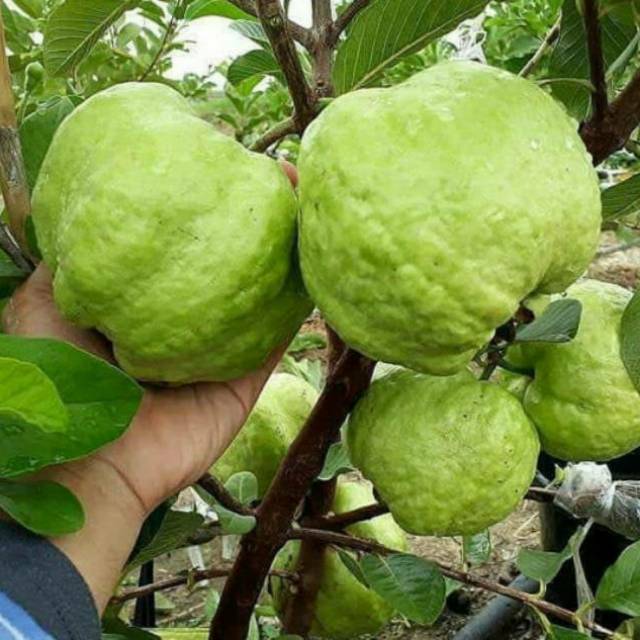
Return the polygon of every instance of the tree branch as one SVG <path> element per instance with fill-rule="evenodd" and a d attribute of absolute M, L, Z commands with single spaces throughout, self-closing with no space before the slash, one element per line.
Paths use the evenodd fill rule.
<path fill-rule="evenodd" d="M 536 596 L 466 572 L 452 568 L 436 560 L 431 560 L 440 570 L 444 576 L 484 590 L 506 596 L 529 605 L 550 616 L 574 625 L 577 618 L 576 613 L 540 599 Z M 294 529 L 290 533 L 291 539 L 304 540 L 318 540 L 342 548 L 346 548 L 361 552 L 383 555 L 402 553 L 389 548 L 376 542 L 336 532 L 304 528 Z M 583 625 L 601 637 L 609 638 L 613 636 L 614 632 L 594 622 L 582 621 Z"/>
<path fill-rule="evenodd" d="M 2 233 L 0 245 L 18 266 L 32 270 L 28 254 L 28 244 L 25 230 L 26 220 L 30 213 L 30 196 L 22 154 L 14 105 L 13 92 L 4 31 L 4 25 L 0 15 L 0 185 L 9 220 L 10 238 L 5 228 Z M 22 253 L 22 261 L 17 253 Z"/>
<path fill-rule="evenodd" d="M 296 510 L 322 468 L 328 449 L 339 433 L 341 425 L 362 392 L 368 387 L 375 363 L 364 356 L 352 350 L 347 350 L 329 376 L 323 392 L 300 433 L 290 448 L 256 514 L 257 526 L 242 539 L 240 550 L 224 589 L 209 635 L 210 640 L 245 640 L 250 619 L 271 565 L 279 549 L 286 543 Z"/>
<path fill-rule="evenodd" d="M 315 102 L 305 77 L 295 45 L 287 28 L 286 19 L 281 5 L 280 0 L 257 0 L 257 8 L 258 16 L 268 37 L 276 58 L 283 72 L 296 110 L 293 117 L 299 132 L 303 131 L 316 115 Z"/>
<path fill-rule="evenodd" d="M 329 97 L 334 93 L 332 81 L 333 53 L 334 48 L 331 39 L 331 35 L 333 27 L 331 0 L 314 0 L 312 17 L 313 23 L 313 31 L 315 39 L 315 45 L 312 52 L 314 59 L 314 87 L 316 98 Z"/>
<path fill-rule="evenodd" d="M 244 505 L 228 492 L 223 483 L 211 475 L 207 473 L 199 479 L 197 484 L 205 491 L 211 495 L 217 502 L 225 508 L 233 512 L 243 515 L 254 515 L 254 510 Z"/>
<path fill-rule="evenodd" d="M 285 137 L 298 132 L 298 128 L 294 120 L 291 118 L 277 124 L 269 130 L 250 147 L 252 151 L 259 152 L 264 152 L 271 146 Z"/>
<path fill-rule="evenodd" d="M 315 529 L 342 530 L 349 526 L 387 514 L 390 511 L 386 505 L 379 503 L 374 503 L 344 513 L 316 518 L 308 518 L 301 520 L 304 527 Z"/>
<path fill-rule="evenodd" d="M 146 585 L 142 587 L 133 588 L 116 595 L 111 598 L 111 604 L 120 604 L 133 599 L 137 599 L 160 591 L 166 590 L 187 584 L 193 585 L 199 582 L 215 578 L 227 577 L 232 569 L 229 568 L 209 568 L 209 569 L 189 571 L 187 574 L 169 578 Z M 286 571 L 272 570 L 269 575 L 294 582 L 298 581 L 298 575 Z"/>
<path fill-rule="evenodd" d="M 591 81 L 593 88 L 592 92 L 593 104 L 593 118 L 595 122 L 601 122 L 605 115 L 608 105 L 608 101 L 605 64 L 602 46 L 601 29 L 599 17 L 599 0 L 583 0 L 583 8 L 584 20 L 587 36 L 587 42 Z"/>
<path fill-rule="evenodd" d="M 287 28 L 294 40 L 295 40 L 310 51 L 313 47 L 314 42 L 312 31 L 287 18 L 286 22 Z M 230 2 L 246 13 L 255 17 L 258 17 L 258 11 L 254 0 L 230 0 Z"/>
<path fill-rule="evenodd" d="M 518 74 L 522 77 L 526 77 L 530 75 L 538 65 L 548 50 L 555 42 L 560 35 L 561 23 L 561 19 L 560 17 L 549 31 L 538 49 Z"/>
<path fill-rule="evenodd" d="M 369 5 L 373 0 L 354 0 L 336 20 L 331 31 L 331 39 L 330 41 L 332 45 L 336 44 L 340 36 L 359 13 Z"/>

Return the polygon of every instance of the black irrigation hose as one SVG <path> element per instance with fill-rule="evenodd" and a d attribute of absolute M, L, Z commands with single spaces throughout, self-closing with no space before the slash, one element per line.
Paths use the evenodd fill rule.
<path fill-rule="evenodd" d="M 482 609 L 454 636 L 453 640 L 487 640 L 496 637 L 497 632 L 505 626 L 525 605 L 506 596 L 501 595 L 494 598 Z M 510 587 L 529 593 L 536 593 L 539 588 L 538 582 L 521 575 L 511 583 Z"/>
<path fill-rule="evenodd" d="M 156 622 L 155 593 L 151 593 L 136 600 L 134 614 L 132 622 L 134 626 L 142 628 L 156 628 Z M 139 586 L 145 586 L 154 582 L 154 563 L 153 560 L 142 565 L 140 569 Z"/>

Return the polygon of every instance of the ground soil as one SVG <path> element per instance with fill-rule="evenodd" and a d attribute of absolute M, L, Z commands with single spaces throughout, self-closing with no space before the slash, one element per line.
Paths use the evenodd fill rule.
<path fill-rule="evenodd" d="M 505 583 L 511 582 L 516 573 L 514 563 L 518 550 L 523 547 L 535 548 L 539 546 L 539 522 L 536 504 L 527 502 L 504 522 L 492 529 L 492 553 L 489 563 L 473 569 L 477 574 Z M 452 598 L 443 616 L 433 628 L 411 626 L 396 620 L 377 636 L 377 640 L 450 640 L 487 601 L 491 596 L 479 590 L 465 587 Z M 600 254 L 589 270 L 590 277 L 616 283 L 631 289 L 637 287 L 640 271 L 640 247 L 624 248 L 612 233 L 604 233 L 602 239 Z M 168 593 L 162 598 L 159 624 L 163 626 L 197 626 L 204 623 L 206 591 L 189 592 L 185 587 Z M 461 565 L 461 543 L 456 539 L 412 538 L 411 543 L 413 553 L 426 558 L 433 558 L 452 565 Z M 505 629 L 492 635 L 492 640 L 531 640 L 543 637 L 540 628 L 527 611 L 523 610 Z M 189 565 L 186 550 L 180 550 L 157 561 L 156 579 L 174 575 Z M 221 563 L 219 542 L 205 549 L 205 562 Z M 305 325 L 305 331 L 324 332 L 323 324 L 319 316 L 314 316 Z M 305 356 L 324 359 L 324 351 L 317 350 Z M 211 586 L 220 588 L 221 584 L 219 580 Z"/>

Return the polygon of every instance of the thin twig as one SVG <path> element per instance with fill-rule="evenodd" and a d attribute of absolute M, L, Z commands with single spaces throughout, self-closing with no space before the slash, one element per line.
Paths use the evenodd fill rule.
<path fill-rule="evenodd" d="M 561 25 L 561 18 L 559 18 L 549 31 L 538 49 L 518 74 L 522 77 L 527 77 L 533 72 L 549 49 L 555 42 L 560 35 Z"/>
<path fill-rule="evenodd" d="M 277 124 L 251 145 L 251 150 L 257 152 L 264 152 L 271 146 L 285 137 L 298 132 L 298 128 L 294 120 L 290 118 L 282 122 Z"/>
<path fill-rule="evenodd" d="M 452 568 L 436 560 L 431 560 L 440 570 L 444 576 L 484 590 L 506 596 L 531 606 L 548 615 L 572 624 L 576 623 L 577 613 L 540 599 L 536 596 L 466 572 Z M 305 528 L 293 529 L 290 534 L 291 539 L 303 540 L 314 539 L 342 548 L 347 548 L 362 552 L 383 555 L 388 555 L 401 552 L 389 548 L 376 542 L 332 531 Z M 614 632 L 596 623 L 584 621 L 584 626 L 600 636 L 605 638 L 612 637 Z"/>
<path fill-rule="evenodd" d="M 257 0 L 257 8 L 258 16 L 271 45 L 275 56 L 284 75 L 294 104 L 295 112 L 293 117 L 299 132 L 303 131 L 316 115 L 315 101 L 302 69 L 301 62 L 287 25 L 286 20 L 280 0 Z"/>
<path fill-rule="evenodd" d="M 336 20 L 333 26 L 331 36 L 331 43 L 335 44 L 338 40 L 340 36 L 359 13 L 369 5 L 373 0 L 354 0 L 342 13 Z"/>
<path fill-rule="evenodd" d="M 526 499 L 538 502 L 553 502 L 557 494 L 556 490 L 539 487 L 531 486 L 525 496 Z"/>
<path fill-rule="evenodd" d="M 303 519 L 303 525 L 306 527 L 316 529 L 341 530 L 357 523 L 375 518 L 388 513 L 389 509 L 386 505 L 379 503 L 374 503 L 341 514 L 329 515 L 320 518 L 308 519 Z"/>
<path fill-rule="evenodd" d="M 236 513 L 243 515 L 253 515 L 254 511 L 250 508 L 244 505 L 233 496 L 218 479 L 209 474 L 206 474 L 199 479 L 197 484 L 225 508 Z"/>
<path fill-rule="evenodd" d="M 593 104 L 593 120 L 598 123 L 604 118 L 608 105 L 608 101 L 605 64 L 602 46 L 601 27 L 599 17 L 599 0 L 582 0 L 585 27 L 587 35 L 587 42 L 591 81 L 593 88 L 592 92 Z"/>
<path fill-rule="evenodd" d="M 184 0 L 180 3 L 179 3 L 174 10 L 166 29 L 161 42 L 151 62 L 144 72 L 140 76 L 139 81 L 144 82 L 154 69 L 164 53 L 169 39 L 174 36 L 178 21 L 176 15 L 184 4 Z"/>
<path fill-rule="evenodd" d="M 640 238 L 636 238 L 626 243 L 617 244 L 610 247 L 603 248 L 596 253 L 596 258 L 600 258 L 605 257 L 618 252 L 624 252 L 629 250 L 640 245 Z"/>
<path fill-rule="evenodd" d="M 125 591 L 112 597 L 111 604 L 120 604 L 127 601 L 140 598 L 157 592 L 174 588 L 187 584 L 194 585 L 199 582 L 211 579 L 227 577 L 231 571 L 231 567 L 226 568 L 212 568 L 201 570 L 194 570 L 190 571 L 184 575 L 176 576 L 155 582 L 142 587 L 134 588 Z M 295 582 L 299 577 L 295 574 L 287 571 L 273 570 L 271 573 L 272 576 Z"/>
<path fill-rule="evenodd" d="M 13 237 L 4 223 L 0 221 L 0 247 L 9 257 L 16 266 L 27 274 L 31 272 L 33 268 L 31 263 L 25 257 L 16 243 Z"/>

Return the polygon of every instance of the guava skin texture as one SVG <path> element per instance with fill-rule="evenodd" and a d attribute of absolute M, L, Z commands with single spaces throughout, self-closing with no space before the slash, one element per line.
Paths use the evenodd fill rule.
<path fill-rule="evenodd" d="M 294 190 L 275 161 L 250 152 L 194 115 L 185 99 L 166 85 L 147 83 L 119 84 L 90 98 L 67 118 L 57 132 L 42 167 L 33 196 L 33 214 L 39 245 L 46 263 L 54 272 L 54 298 L 64 316 L 79 326 L 98 329 L 112 341 L 119 365 L 136 378 L 167 383 L 234 379 L 262 365 L 274 348 L 294 332 L 311 308 L 294 259 L 297 207 Z"/>
<path fill-rule="evenodd" d="M 304 134 L 299 161 L 301 209 L 300 252 L 303 277 L 308 291 L 331 325 L 347 343 L 373 358 L 431 374 L 448 375 L 463 369 L 496 329 L 516 312 L 519 302 L 533 292 L 561 292 L 584 272 L 596 248 L 602 216 L 597 176 L 574 123 L 547 93 L 532 83 L 501 70 L 469 62 L 445 62 L 420 73 L 397 87 L 356 91 L 337 98 L 320 115 Z"/>
<path fill-rule="evenodd" d="M 380 596 L 365 587 L 350 573 L 334 550 L 326 549 L 322 561 L 322 579 L 317 598 L 311 636 L 333 640 L 346 640 L 366 634 L 375 634 L 391 620 L 394 610 Z M 356 536 L 374 540 L 398 551 L 406 551 L 408 547 L 406 536 L 390 515 L 384 515 L 369 521 L 348 527 L 347 531 Z M 333 508 L 334 513 L 341 513 L 374 503 L 375 499 L 370 485 L 356 482 L 343 480 L 338 483 Z M 276 568 L 293 571 L 296 566 L 299 549 L 299 542 L 290 542 L 280 551 L 275 564 Z M 272 586 L 275 606 L 279 616 L 283 616 L 289 592 L 285 583 L 273 579 Z"/>
<path fill-rule="evenodd" d="M 475 534 L 502 520 L 517 507 L 534 477 L 539 450 L 539 442 L 534 428 L 516 397 L 495 383 L 479 381 L 468 371 L 449 377 L 430 376 L 409 371 L 399 371 L 375 381 L 351 414 L 347 432 L 348 446 L 352 461 L 373 484 L 398 523 L 405 531 L 419 535 L 453 536 Z"/>
<path fill-rule="evenodd" d="M 318 394 L 314 387 L 299 377 L 285 373 L 278 373 L 271 376 L 251 414 L 237 437 L 223 455 L 210 470 L 216 477 L 225 482 L 236 473 L 248 471 L 254 474 L 258 481 L 259 497 L 264 495 L 289 447 L 298 434 L 317 400 Z"/>
<path fill-rule="evenodd" d="M 582 304 L 581 322 L 576 337 L 570 342 L 559 344 L 523 344 L 520 348 L 525 364 L 534 368 L 535 376 L 524 396 L 524 408 L 538 429 L 543 449 L 552 456 L 569 461 L 605 461 L 621 456 L 640 446 L 640 397 L 629 377 L 620 356 L 620 323 L 623 312 L 633 294 L 617 285 L 591 280 L 584 280 L 570 287 L 566 293 L 567 297 L 579 300 Z"/>

